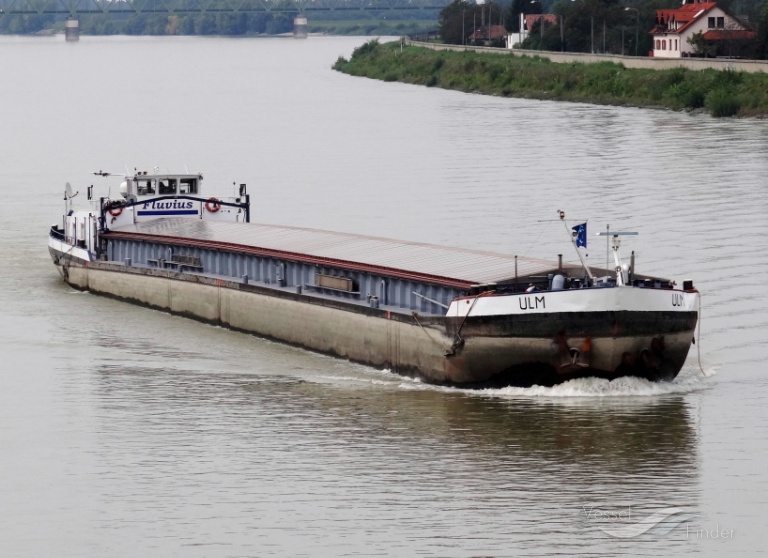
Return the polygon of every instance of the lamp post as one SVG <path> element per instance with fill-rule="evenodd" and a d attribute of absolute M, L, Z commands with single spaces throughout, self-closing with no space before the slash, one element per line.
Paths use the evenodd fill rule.
<path fill-rule="evenodd" d="M 629 7 L 625 7 L 625 11 L 634 11 L 636 16 L 635 51 L 635 56 L 639 55 L 638 54 L 639 27 L 639 10 L 635 8 Z"/>
<path fill-rule="evenodd" d="M 543 50 L 544 27 L 544 22 L 543 13 L 539 14 L 540 32 L 540 45 L 538 49 Z M 540 0 L 531 0 L 529 3 L 534 4 L 538 3 L 543 11 L 543 7 L 541 4 Z"/>
<path fill-rule="evenodd" d="M 488 2 L 488 11 L 487 34 L 488 46 L 492 46 L 492 14 L 493 2 Z M 500 14 L 499 18 L 501 23 L 501 7 L 500 10 Z M 483 10 L 483 8 L 480 9 Z"/>
<path fill-rule="evenodd" d="M 590 50 L 593 55 L 595 53 L 594 42 L 594 16 L 590 14 Z M 575 2 L 578 0 L 571 0 L 571 2 Z"/>

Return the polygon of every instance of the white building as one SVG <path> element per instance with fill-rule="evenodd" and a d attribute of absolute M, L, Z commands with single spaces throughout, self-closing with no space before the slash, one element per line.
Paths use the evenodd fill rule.
<path fill-rule="evenodd" d="M 553 26 L 558 24 L 557 16 L 553 14 L 527 14 L 520 13 L 520 33 L 508 33 L 507 38 L 507 48 L 512 49 L 522 44 L 529 35 L 535 24 L 541 22 L 540 30 L 543 32 L 545 27 L 549 26 Z"/>
<path fill-rule="evenodd" d="M 689 39 L 698 33 L 702 33 L 706 46 L 706 55 L 711 56 L 736 56 L 742 51 L 744 44 L 755 37 L 755 33 L 749 29 L 736 18 L 718 7 L 716 3 L 699 0 L 683 0 L 683 5 L 676 9 L 656 10 L 656 24 L 651 32 L 653 36 L 653 47 L 652 56 L 660 58 L 677 58 L 691 56 L 701 56 L 693 45 L 689 43 Z"/>

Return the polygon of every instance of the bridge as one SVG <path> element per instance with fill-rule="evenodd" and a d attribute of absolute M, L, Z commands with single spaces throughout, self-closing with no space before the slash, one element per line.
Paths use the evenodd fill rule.
<path fill-rule="evenodd" d="M 81 21 L 87 34 L 196 34 L 207 35 L 282 34 L 290 31 L 292 22 L 294 38 L 306 38 L 308 34 L 308 19 L 350 21 L 359 19 L 392 20 L 436 20 L 438 14 L 450 0 L 0 0 L 0 33 L 26 34 L 33 33 L 49 34 L 53 30 L 64 28 L 66 41 L 79 40 Z M 361 12 L 362 16 L 350 16 L 353 11 Z"/>
<path fill-rule="evenodd" d="M 450 0 L 217 0 L 11 0 L 0 0 L 0 17 L 42 15 L 65 16 L 73 18 L 83 15 L 111 15 L 170 14 L 225 13 L 282 12 L 308 14 L 312 12 L 349 10 L 366 11 L 441 10 Z"/>

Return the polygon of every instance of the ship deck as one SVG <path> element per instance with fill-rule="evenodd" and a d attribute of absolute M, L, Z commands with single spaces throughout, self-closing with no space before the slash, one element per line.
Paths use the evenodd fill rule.
<path fill-rule="evenodd" d="M 151 241 L 268 256 L 300 262 L 341 267 L 352 270 L 373 271 L 391 276 L 435 282 L 445 285 L 460 288 L 493 283 L 509 283 L 532 277 L 541 277 L 558 270 L 558 262 L 505 254 L 352 234 L 295 227 L 260 224 L 215 222 L 182 218 L 165 218 L 112 229 L 103 235 L 107 238 Z M 567 269 L 578 269 L 568 264 Z"/>

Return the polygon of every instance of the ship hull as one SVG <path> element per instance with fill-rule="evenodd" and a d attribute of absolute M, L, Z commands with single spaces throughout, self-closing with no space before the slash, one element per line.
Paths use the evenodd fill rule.
<path fill-rule="evenodd" d="M 696 324 L 697 293 L 675 291 L 679 301 L 685 299 L 685 308 L 622 311 L 613 309 L 519 313 L 473 314 L 490 308 L 489 303 L 521 306 L 517 298 L 475 301 L 474 310 L 464 317 L 448 310 L 448 318 L 396 312 L 225 279 L 111 262 L 82 260 L 49 245 L 50 254 L 66 281 L 74 287 L 273 339 L 435 383 L 457 385 L 550 385 L 581 376 L 617 377 L 631 375 L 656 380 L 673 380 L 685 362 Z M 575 302 L 580 292 L 562 293 L 560 301 L 574 309 L 595 301 L 591 297 L 619 296 L 602 304 L 613 307 L 620 302 L 621 290 L 629 289 L 594 289 L 605 293 L 589 293 L 588 299 Z M 649 291 L 633 304 L 647 304 Z M 672 293 L 661 290 L 655 294 L 659 299 Z M 549 306 L 557 307 L 553 295 Z"/>
<path fill-rule="evenodd" d="M 462 350 L 451 359 L 452 376 L 457 383 L 500 386 L 552 385 L 580 377 L 597 377 L 612 379 L 627 376 L 641 377 L 653 381 L 671 381 L 676 377 L 685 362 L 693 336 L 693 329 L 679 332 L 618 337 L 574 337 L 566 339 L 555 334 L 549 337 L 474 336 L 465 340 Z M 588 352 L 584 350 L 585 344 L 589 346 Z"/>

